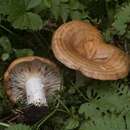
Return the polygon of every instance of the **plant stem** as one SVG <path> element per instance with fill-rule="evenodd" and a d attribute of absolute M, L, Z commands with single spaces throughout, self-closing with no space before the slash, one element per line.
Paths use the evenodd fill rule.
<path fill-rule="evenodd" d="M 89 101 L 79 89 L 77 86 L 76 89 L 80 95 L 85 99 L 83 100 Z"/>
<path fill-rule="evenodd" d="M 10 30 L 4 26 L 0 24 L 0 28 L 1 28 L 8 32 L 9 33 L 14 35 L 14 33 Z"/>
<path fill-rule="evenodd" d="M 70 115 L 68 112 L 62 109 L 57 109 L 57 111 L 66 113 L 66 114 Z"/>
<path fill-rule="evenodd" d="M 46 118 L 39 123 L 36 129 L 36 130 L 40 130 L 39 129 L 42 124 L 44 124 L 44 122 L 48 120 L 50 117 L 54 115 L 57 110 L 58 109 L 54 109 Z"/>
<path fill-rule="evenodd" d="M 11 126 L 10 125 L 5 123 L 0 122 L 0 126 L 7 127 Z"/>
<path fill-rule="evenodd" d="M 68 113 L 72 113 L 70 111 L 64 103 L 58 98 L 57 99 L 61 105 L 65 108 Z"/>
<path fill-rule="evenodd" d="M 77 85 L 76 87 L 72 82 L 72 84 L 76 90 L 81 96 L 82 97 L 83 97 L 85 101 L 89 101 L 87 97 L 85 96 L 84 95 L 79 89 Z"/>

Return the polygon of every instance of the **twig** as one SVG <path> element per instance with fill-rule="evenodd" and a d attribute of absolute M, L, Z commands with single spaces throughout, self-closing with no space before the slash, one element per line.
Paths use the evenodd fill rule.
<path fill-rule="evenodd" d="M 1 122 L 0 121 L 0 126 L 7 127 L 9 127 L 11 125 Z"/>

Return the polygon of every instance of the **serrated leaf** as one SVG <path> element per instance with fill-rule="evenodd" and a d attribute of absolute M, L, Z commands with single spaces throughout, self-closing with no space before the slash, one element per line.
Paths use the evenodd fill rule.
<path fill-rule="evenodd" d="M 27 29 L 38 30 L 42 28 L 42 21 L 41 17 L 37 14 L 31 12 L 27 12 L 28 10 L 29 9 L 30 9 L 38 5 L 39 3 L 40 5 L 41 0 L 36 1 L 34 0 L 25 0 L 27 1 L 22 0 L 18 1 L 19 0 L 10 0 L 9 5 L 9 13 L 8 18 L 7 16 L 9 22 L 11 22 L 14 28 L 23 29 Z"/>
<path fill-rule="evenodd" d="M 34 52 L 30 49 L 16 49 L 15 52 L 15 56 L 17 57 L 30 56 L 34 54 Z"/>
<path fill-rule="evenodd" d="M 32 130 L 30 127 L 22 124 L 15 124 L 17 125 L 13 125 L 7 128 L 6 130 Z"/>
<path fill-rule="evenodd" d="M 42 20 L 40 16 L 34 13 L 28 12 L 29 13 L 25 13 L 25 14 L 20 16 L 14 21 L 13 22 L 13 27 L 16 28 L 21 29 L 25 29 L 40 30 L 41 29 L 43 24 Z"/>
<path fill-rule="evenodd" d="M 105 84 L 104 85 L 104 86 L 99 85 L 92 87 L 94 86 L 89 86 L 87 89 L 87 96 L 89 99 L 90 100 L 89 103 L 82 104 L 79 110 L 80 113 L 85 113 L 86 117 L 94 115 L 99 112 L 106 112 L 108 109 L 111 112 L 122 113 L 127 112 L 130 108 L 129 101 L 130 103 L 130 96 L 128 91 L 128 87 L 125 85 L 121 85 L 115 84 L 113 83 L 107 87 L 105 86 L 109 84 Z M 96 108 L 98 108 L 98 112 L 97 110 Z M 102 84 L 103 85 L 103 82 Z"/>
<path fill-rule="evenodd" d="M 34 8 L 39 5 L 40 5 L 41 1 L 42 0 L 28 0 L 28 3 L 26 9 L 28 10 Z"/>
<path fill-rule="evenodd" d="M 79 130 L 125 130 L 125 122 L 122 116 L 110 115 L 109 114 L 107 115 L 101 116 L 96 118 L 96 117 L 95 115 L 95 120 L 88 120 L 87 122 L 87 120 L 83 122 Z"/>
<path fill-rule="evenodd" d="M 87 91 L 87 95 L 89 92 L 89 95 L 93 95 L 91 97 L 95 95 L 97 93 L 99 97 L 108 96 L 114 94 L 118 89 L 118 85 L 114 83 L 107 82 L 103 82 L 101 83 L 97 81 L 96 83 L 96 80 L 93 84 L 88 86 Z M 108 86 L 110 87 L 107 87 Z"/>
<path fill-rule="evenodd" d="M 1 59 L 4 61 L 5 61 L 10 57 L 9 53 L 4 53 L 1 55 Z"/>
<path fill-rule="evenodd" d="M 129 107 L 128 105 L 130 101 L 129 97 L 124 95 L 125 96 L 119 96 L 115 94 L 116 95 L 112 95 L 108 97 L 101 98 L 101 100 L 98 100 L 96 103 L 99 108 L 100 106 L 100 110 L 107 111 L 108 110 L 112 112 L 115 111 L 118 113 L 125 111 L 128 109 L 129 109 L 130 105 Z"/>
<path fill-rule="evenodd" d="M 88 118 L 95 118 L 95 114 L 96 116 L 100 116 L 101 112 L 96 109 L 98 107 L 93 103 L 84 103 L 86 104 L 82 104 L 79 109 L 79 113 L 81 114 L 85 114 L 85 118 L 87 119 Z"/>
<path fill-rule="evenodd" d="M 8 38 L 4 36 L 0 38 L 0 46 L 3 48 L 4 52 L 9 52 L 7 53 L 11 52 L 12 49 L 11 44 Z"/>

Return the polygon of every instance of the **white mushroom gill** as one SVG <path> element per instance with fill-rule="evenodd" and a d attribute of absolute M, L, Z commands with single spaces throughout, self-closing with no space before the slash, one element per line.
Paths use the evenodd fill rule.
<path fill-rule="evenodd" d="M 50 62 L 37 60 L 35 60 L 28 62 L 26 61 L 15 65 L 12 69 L 8 71 L 9 75 L 9 76 L 5 82 L 8 89 L 8 94 L 11 101 L 15 103 L 19 102 L 25 105 L 31 104 L 37 106 L 47 106 L 48 104 L 49 99 L 51 99 L 50 97 L 54 95 L 57 90 L 60 90 L 60 85 L 61 83 L 59 69 L 54 65 Z"/>
<path fill-rule="evenodd" d="M 34 76 L 36 77 L 31 77 L 26 81 L 25 85 L 27 100 L 27 104 L 36 104 L 37 106 L 41 106 L 39 105 L 43 104 L 47 106 L 47 102 L 45 94 L 46 93 L 42 90 L 44 90 L 43 87 L 44 89 L 44 85 L 41 79 L 37 76 L 38 77 Z"/>

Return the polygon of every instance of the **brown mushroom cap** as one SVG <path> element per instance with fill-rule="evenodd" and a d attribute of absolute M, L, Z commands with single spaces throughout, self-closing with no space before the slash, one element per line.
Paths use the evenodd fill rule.
<path fill-rule="evenodd" d="M 27 104 L 27 100 L 26 87 L 25 83 L 32 77 L 36 77 L 35 76 L 39 78 L 44 86 L 42 89 L 44 91 L 47 98 L 51 95 L 55 93 L 53 92 L 60 89 L 60 87 L 61 81 L 58 67 L 53 63 L 47 59 L 36 56 L 29 56 L 27 57 L 19 58 L 13 61 L 8 68 L 4 75 L 4 83 L 6 90 L 8 96 L 10 100 L 14 103 L 15 103 L 18 101 L 20 101 Z M 34 103 L 34 105 L 44 105 L 39 102 L 38 102 L 39 104 L 35 103 L 37 104 Z"/>
<path fill-rule="evenodd" d="M 54 54 L 58 60 L 68 67 L 79 71 L 86 76 L 91 78 L 103 80 L 115 80 L 123 78 L 127 76 L 129 68 L 128 57 L 123 51 L 116 47 L 109 44 L 105 43 L 99 31 L 93 26 L 89 23 L 80 21 L 71 21 L 60 26 L 55 32 L 53 36 L 52 43 L 52 49 L 54 53 Z"/>

